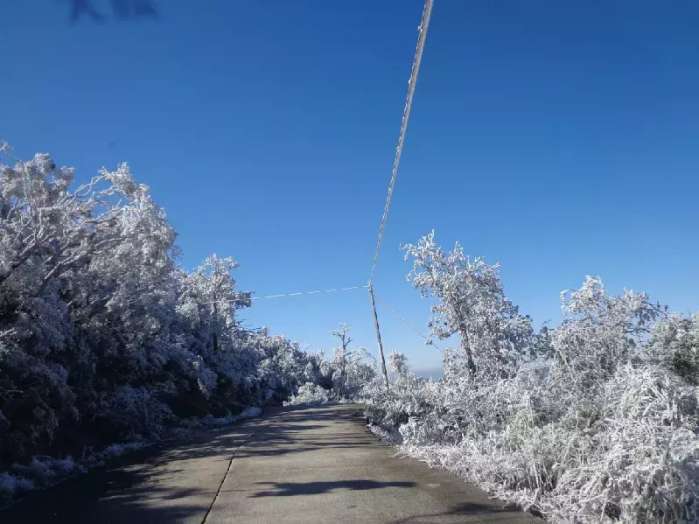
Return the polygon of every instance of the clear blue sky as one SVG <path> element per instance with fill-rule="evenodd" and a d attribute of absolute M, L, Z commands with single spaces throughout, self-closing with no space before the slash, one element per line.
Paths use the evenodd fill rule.
<path fill-rule="evenodd" d="M 239 285 L 259 295 L 361 284 L 366 281 L 391 163 L 422 6 L 420 1 L 159 1 L 158 16 L 116 20 L 107 0 L 90 0 L 106 17 L 100 24 L 84 17 L 71 24 L 68 0 L 5 1 L 0 9 L 1 103 L 0 136 L 11 143 L 19 157 L 47 150 L 61 163 L 75 165 L 81 179 L 126 159 L 139 180 L 148 184 L 178 230 L 183 266 L 192 267 L 210 252 L 237 257 Z M 407 284 L 399 246 L 434 228 L 444 245 L 459 239 L 468 253 L 501 262 L 506 292 L 538 323 L 559 318 L 559 291 L 579 285 L 586 274 L 601 275 L 611 290 L 639 289 L 683 312 L 699 310 L 699 210 L 699 4 L 692 2 L 511 2 L 436 0 L 414 111 L 377 279 L 378 294 L 414 324 L 425 325 L 428 307 Z M 358 344 L 376 348 L 365 291 L 261 301 L 242 315 L 249 326 L 267 325 L 316 349 L 331 345 L 330 330 L 341 320 L 353 326 Z M 382 312 L 387 348 L 405 351 L 416 367 L 439 366 L 440 356 L 384 308 Z"/>

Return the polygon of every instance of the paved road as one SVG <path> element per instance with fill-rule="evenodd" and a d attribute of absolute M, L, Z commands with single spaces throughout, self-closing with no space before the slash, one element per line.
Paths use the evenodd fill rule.
<path fill-rule="evenodd" d="M 185 445 L 179 445 L 131 458 L 130 462 L 94 472 L 26 499 L 0 515 L 0 522 L 43 522 L 158 523 L 162 522 L 221 523 L 460 523 L 464 522 L 513 523 L 542 523 L 538 519 L 505 507 L 476 488 L 443 471 L 433 470 L 412 459 L 396 457 L 393 449 L 377 440 L 366 428 L 357 407 L 349 405 L 335 405 L 314 408 L 277 410 L 270 415 L 201 437 Z"/>

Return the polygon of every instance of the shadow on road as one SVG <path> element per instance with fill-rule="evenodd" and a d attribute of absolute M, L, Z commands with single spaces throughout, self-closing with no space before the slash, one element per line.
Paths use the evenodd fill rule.
<path fill-rule="evenodd" d="M 345 489 L 354 491 L 378 489 L 393 487 L 408 488 L 417 485 L 413 482 L 383 482 L 368 480 L 344 480 L 342 481 L 312 482 L 296 483 L 287 483 L 259 482 L 255 484 L 271 485 L 273 490 L 256 492 L 252 497 L 287 496 L 317 494 L 327 493 L 340 489 Z"/>
<path fill-rule="evenodd" d="M 332 448 L 351 448 L 377 444 L 370 434 L 364 435 L 334 433 L 330 439 L 322 434 L 322 430 L 333 421 L 358 418 L 360 414 L 350 411 L 337 411 L 328 406 L 317 410 L 310 411 L 294 407 L 269 409 L 265 419 L 254 419 L 238 425 L 212 430 L 206 430 L 191 438 L 169 441 L 128 455 L 105 467 L 96 469 L 87 474 L 64 482 L 46 490 L 32 493 L 12 506 L 0 511 L 0 522 L 55 522 L 90 523 L 97 522 L 122 523 L 147 522 L 151 523 L 196 521 L 207 511 L 220 478 L 214 483 L 198 483 L 186 478 L 187 473 L 210 465 L 212 461 L 227 462 L 235 451 L 236 457 L 272 456 Z M 374 489 L 391 485 L 359 480 L 335 483 L 310 483 L 306 486 L 282 485 L 274 486 L 277 491 L 256 495 L 261 496 L 319 493 L 342 487 L 346 489 Z M 253 430 L 256 437 L 247 442 L 244 448 L 238 448 Z M 299 438 L 299 432 L 309 432 L 312 438 Z M 172 478 L 183 477 L 184 481 L 173 483 Z"/>
<path fill-rule="evenodd" d="M 47 490 L 31 494 L 16 504 L 0 512 L 0 522 L 19 523 L 69 522 L 78 524 L 101 522 L 117 523 L 152 522 L 180 522 L 200 513 L 202 509 L 195 505 L 180 504 L 169 507 L 153 503 L 159 500 L 183 499 L 196 494 L 198 488 L 172 489 L 166 485 L 158 486 L 158 474 L 154 474 L 152 468 L 167 455 L 158 454 L 150 458 L 141 453 L 128 456 L 130 461 L 144 461 L 140 464 L 131 466 L 121 464 L 95 470 L 86 475 L 66 481 Z"/>
<path fill-rule="evenodd" d="M 491 505 L 480 504 L 476 503 L 465 503 L 453 506 L 444 512 L 415 515 L 410 517 L 393 521 L 389 524 L 415 524 L 427 522 L 434 520 L 439 520 L 440 517 L 459 516 L 471 516 L 485 514 L 489 515 L 513 511 L 511 507 L 495 508 Z"/>

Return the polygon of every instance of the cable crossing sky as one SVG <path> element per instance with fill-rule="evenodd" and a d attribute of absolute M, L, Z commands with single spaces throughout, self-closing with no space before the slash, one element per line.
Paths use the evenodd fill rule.
<path fill-rule="evenodd" d="M 251 300 L 271 299 L 289 297 L 316 295 L 348 291 L 359 289 L 368 289 L 370 298 L 377 340 L 379 348 L 386 387 L 388 390 L 389 384 L 386 367 L 373 283 L 379 259 L 386 227 L 389 215 L 402 154 L 404 147 L 418 78 L 425 44 L 432 12 L 433 0 L 425 0 L 421 18 L 418 28 L 418 38 L 409 78 L 406 98 L 402 115 L 397 144 L 391 170 L 383 212 L 380 218 L 374 255 L 370 267 L 368 283 L 364 285 L 342 288 L 320 289 L 309 291 L 275 294 L 255 297 Z M 422 338 L 429 339 L 417 331 Z M 405 320 L 396 312 L 401 319 Z"/>
<path fill-rule="evenodd" d="M 373 282 L 381 250 L 385 228 L 388 218 L 404 145 L 410 116 L 425 43 L 432 11 L 433 0 L 426 0 L 424 7 L 420 24 L 418 28 L 419 35 L 408 84 L 408 89 L 402 117 L 397 146 L 395 152 L 383 213 L 380 220 L 375 251 L 371 266 L 369 277 L 369 286 Z"/>
<path fill-rule="evenodd" d="M 312 295 L 365 288 L 372 288 L 375 274 L 383 241 L 384 234 L 389 214 L 403 150 L 407 133 L 409 120 L 412 108 L 415 91 L 432 11 L 433 0 L 426 0 L 424 6 L 418 31 L 418 39 L 408 83 L 408 89 L 404 106 L 396 149 L 391 171 L 383 212 L 379 224 L 375 250 L 371 265 L 368 284 L 343 288 L 322 289 L 302 292 L 275 294 L 251 298 L 255 300 L 279 298 L 306 295 Z"/>
<path fill-rule="evenodd" d="M 255 297 L 252 297 L 252 300 L 269 299 L 273 299 L 287 297 L 304 296 L 326 294 L 332 294 L 334 293 L 351 291 L 359 289 L 364 289 L 368 288 L 368 283 L 363 285 L 352 286 L 339 288 L 319 289 L 307 291 L 295 292 L 278 294 L 274 294 Z"/>

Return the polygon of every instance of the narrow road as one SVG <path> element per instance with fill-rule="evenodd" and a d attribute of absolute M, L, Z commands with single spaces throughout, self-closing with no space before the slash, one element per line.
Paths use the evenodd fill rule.
<path fill-rule="evenodd" d="M 153 523 L 168 522 L 207 523 L 467 523 L 541 523 L 539 519 L 506 507 L 476 488 L 443 471 L 434 470 L 415 460 L 395 456 L 394 449 L 378 441 L 366 428 L 357 406 L 332 405 L 313 408 L 277 410 L 270 415 L 206 435 L 189 443 L 131 458 L 130 462 L 94 472 L 28 498 L 0 514 L 1 522 L 48 522 Z"/>

